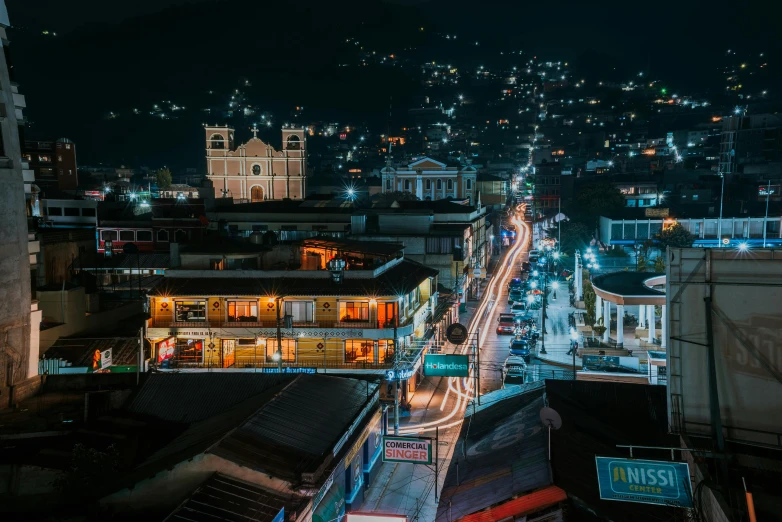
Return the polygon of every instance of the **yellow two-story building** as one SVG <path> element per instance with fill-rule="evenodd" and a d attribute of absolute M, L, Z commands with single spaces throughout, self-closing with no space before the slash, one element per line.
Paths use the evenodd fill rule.
<path fill-rule="evenodd" d="M 342 370 L 381 373 L 394 365 L 395 347 L 407 351 L 421 342 L 431 327 L 431 315 L 437 304 L 437 271 L 399 256 L 378 266 L 339 270 L 168 270 L 162 282 L 148 296 L 149 315 L 147 336 L 154 346 L 153 361 L 159 368 L 223 368 L 240 369 L 273 368 L 314 368 L 318 371 Z"/>

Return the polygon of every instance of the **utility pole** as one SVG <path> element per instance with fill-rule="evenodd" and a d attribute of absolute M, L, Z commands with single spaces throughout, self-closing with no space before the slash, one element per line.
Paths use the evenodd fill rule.
<path fill-rule="evenodd" d="M 548 274 L 546 271 L 543 275 L 544 281 L 544 289 L 542 301 L 541 328 L 541 338 L 542 346 L 539 354 L 547 354 L 545 347 L 545 337 L 546 331 L 545 324 L 546 316 L 547 296 L 547 292 Z M 547 265 L 546 269 L 548 269 L 548 264 L 549 260 L 547 257 Z"/>
<path fill-rule="evenodd" d="M 277 350 L 275 353 L 277 357 L 277 364 L 278 372 L 282 374 L 282 348 L 281 344 L 282 340 L 281 321 L 281 313 L 280 309 L 282 302 L 281 298 L 278 297 L 276 300 L 276 310 L 277 342 Z"/>
<path fill-rule="evenodd" d="M 767 225 L 769 205 L 770 191 L 770 180 L 769 178 L 767 189 L 766 202 L 765 217 L 763 225 L 763 248 L 766 248 L 767 230 Z"/>
<path fill-rule="evenodd" d="M 398 320 L 395 316 L 394 335 L 394 363 L 393 367 L 394 381 L 394 435 L 399 436 L 399 381 L 398 374 L 399 352 L 397 333 L 397 328 L 396 321 Z"/>

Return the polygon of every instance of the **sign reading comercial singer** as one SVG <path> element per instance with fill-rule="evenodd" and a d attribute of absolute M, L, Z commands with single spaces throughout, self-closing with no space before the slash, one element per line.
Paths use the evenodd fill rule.
<path fill-rule="evenodd" d="M 424 438 L 403 437 L 383 436 L 383 448 L 382 458 L 383 462 L 398 462 L 420 464 L 432 464 L 432 439 Z"/>

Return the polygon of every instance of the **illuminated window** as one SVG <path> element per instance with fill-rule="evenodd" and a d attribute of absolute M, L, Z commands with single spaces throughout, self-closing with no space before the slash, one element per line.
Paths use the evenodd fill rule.
<path fill-rule="evenodd" d="M 346 322 L 365 321 L 369 320 L 369 302 L 353 302 L 349 301 L 347 302 L 340 302 L 340 307 L 339 311 L 340 321 Z"/>
<path fill-rule="evenodd" d="M 206 301 L 175 301 L 174 311 L 175 315 L 175 321 L 179 322 L 194 321 L 206 321 Z"/>
<path fill-rule="evenodd" d="M 313 321 L 313 302 L 297 301 L 285 301 L 285 315 L 289 315 L 292 316 L 292 321 L 296 323 L 304 323 Z"/>
<path fill-rule="evenodd" d="M 378 362 L 381 363 L 388 362 L 390 363 L 394 361 L 394 341 L 390 339 L 386 340 L 378 340 Z"/>
<path fill-rule="evenodd" d="M 281 362 L 296 362 L 296 341 L 293 339 L 282 339 L 281 350 Z M 275 362 L 274 355 L 278 349 L 277 338 L 266 339 L 266 362 Z"/>
<path fill-rule="evenodd" d="M 228 313 L 228 322 L 257 322 L 258 318 L 258 305 L 256 301 L 229 301 L 227 305 Z"/>
<path fill-rule="evenodd" d="M 375 363 L 374 342 L 370 340 L 345 340 L 345 362 L 370 363 Z"/>

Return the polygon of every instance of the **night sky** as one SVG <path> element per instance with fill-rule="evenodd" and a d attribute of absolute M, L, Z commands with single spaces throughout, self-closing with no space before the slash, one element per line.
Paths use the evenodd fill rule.
<path fill-rule="evenodd" d="M 600 75 L 618 68 L 629 74 L 642 70 L 676 88 L 708 92 L 719 87 L 716 70 L 728 47 L 753 56 L 762 51 L 773 68 L 782 51 L 777 29 L 782 7 L 763 1 L 646 2 L 550 0 L 545 2 L 440 0 L 385 2 L 350 0 L 334 4 L 314 1 L 269 4 L 252 0 L 6 0 L 13 27 L 10 34 L 20 87 L 27 97 L 28 138 L 70 137 L 80 144 L 80 156 L 87 162 L 108 161 L 134 164 L 176 161 L 171 156 L 189 157 L 197 153 L 193 163 L 200 166 L 201 131 L 196 120 L 172 122 L 151 130 L 127 119 L 106 123 L 105 116 L 109 111 L 126 112 L 132 107 L 147 107 L 158 100 L 173 99 L 177 104 L 203 105 L 206 90 L 229 92 L 244 75 L 254 83 L 253 99 L 283 120 L 298 103 L 318 110 L 306 117 L 345 119 L 364 114 L 370 125 L 382 121 L 390 94 L 396 92 L 401 103 L 412 90 L 404 78 L 373 76 L 341 76 L 335 68 L 342 57 L 336 47 L 341 40 L 360 30 L 363 42 L 374 37 L 403 47 L 419 23 L 431 31 L 458 33 L 462 39 L 482 42 L 473 59 L 483 60 L 502 51 L 521 49 L 546 60 L 576 60 L 587 51 L 596 53 L 589 65 Z M 204 46 L 204 34 L 227 43 L 219 51 L 221 63 L 199 58 L 218 51 Z M 273 22 L 291 15 L 299 27 L 292 28 Z M 58 31 L 57 38 L 41 37 L 41 30 Z M 145 155 L 136 153 L 146 138 Z M 296 69 L 286 57 L 295 57 Z"/>

